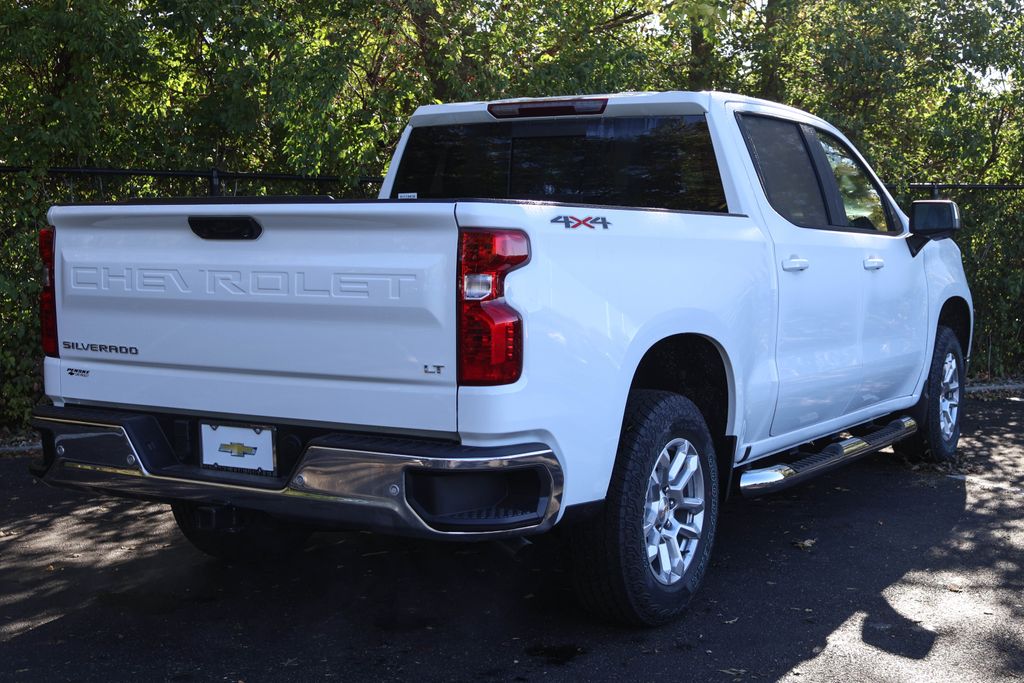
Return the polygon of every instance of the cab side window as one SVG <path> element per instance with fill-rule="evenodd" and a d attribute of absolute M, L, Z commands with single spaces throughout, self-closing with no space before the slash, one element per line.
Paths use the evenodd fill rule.
<path fill-rule="evenodd" d="M 791 222 L 804 227 L 824 227 L 830 225 L 823 192 L 810 153 L 799 125 L 795 122 L 755 115 L 741 115 L 741 120 L 743 132 L 769 202 L 776 211 Z"/>
<path fill-rule="evenodd" d="M 832 135 L 821 130 L 814 129 L 814 134 L 823 151 L 833 175 L 842 203 L 843 215 L 834 217 L 833 224 L 842 227 L 850 227 L 864 229 L 872 229 L 883 232 L 891 230 L 892 223 L 879 190 L 865 168 L 846 145 Z"/>

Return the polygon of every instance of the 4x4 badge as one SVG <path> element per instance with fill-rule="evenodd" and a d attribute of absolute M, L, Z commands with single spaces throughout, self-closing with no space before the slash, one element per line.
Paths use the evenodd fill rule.
<path fill-rule="evenodd" d="M 549 222 L 563 224 L 566 229 L 574 229 L 584 227 L 594 229 L 599 226 L 606 230 L 612 224 L 606 218 L 602 216 L 578 218 L 574 216 L 557 216 Z"/>

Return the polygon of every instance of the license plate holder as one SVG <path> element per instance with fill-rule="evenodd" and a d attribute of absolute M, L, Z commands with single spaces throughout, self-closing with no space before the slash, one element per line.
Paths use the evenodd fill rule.
<path fill-rule="evenodd" d="M 208 423 L 201 423 L 201 465 L 206 468 L 235 471 L 266 476 L 276 476 L 275 430 L 271 427 L 258 425 L 228 425 Z"/>

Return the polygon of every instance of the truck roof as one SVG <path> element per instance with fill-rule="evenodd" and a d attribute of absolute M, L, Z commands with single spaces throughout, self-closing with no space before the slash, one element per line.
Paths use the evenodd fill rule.
<path fill-rule="evenodd" d="M 495 105 L 536 104 L 558 102 L 569 103 L 584 101 L 603 100 L 607 103 L 601 114 L 611 116 L 636 116 L 678 114 L 705 114 L 715 105 L 734 102 L 767 106 L 809 116 L 807 112 L 782 104 L 739 94 L 715 91 L 663 91 L 659 92 L 628 92 L 535 98 L 521 98 L 453 103 L 419 106 L 410 119 L 410 126 L 425 126 L 493 122 L 499 119 L 487 110 Z M 523 112 L 516 118 L 541 118 L 545 115 L 533 117 Z M 594 113 L 582 114 L 589 117 Z"/>

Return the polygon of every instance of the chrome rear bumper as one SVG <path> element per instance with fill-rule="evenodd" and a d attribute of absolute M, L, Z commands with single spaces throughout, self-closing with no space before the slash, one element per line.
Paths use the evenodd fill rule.
<path fill-rule="evenodd" d="M 41 432 L 45 456 L 32 470 L 48 484 L 163 502 L 189 501 L 194 503 L 260 510 L 279 517 L 309 522 L 328 528 L 360 528 L 398 534 L 435 537 L 482 538 L 543 532 L 553 525 L 560 509 L 563 485 L 562 469 L 551 449 L 541 443 L 482 448 L 449 443 L 331 433 L 309 440 L 293 468 L 277 479 L 206 469 L 178 461 L 155 416 L 79 407 L 40 407 L 34 412 L 32 424 Z M 459 509 L 480 498 L 479 490 L 499 491 L 521 487 L 513 509 L 503 508 L 499 501 L 490 507 Z"/>

